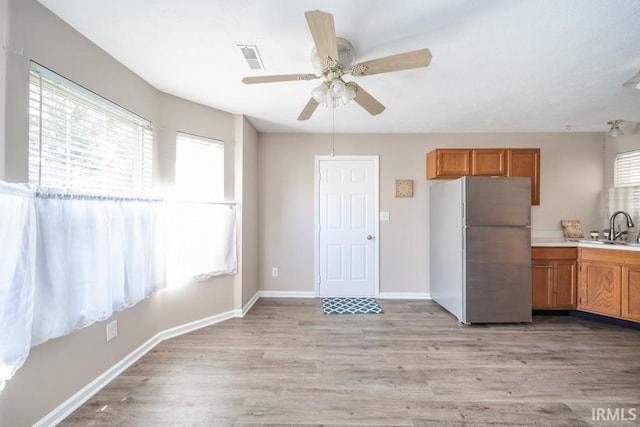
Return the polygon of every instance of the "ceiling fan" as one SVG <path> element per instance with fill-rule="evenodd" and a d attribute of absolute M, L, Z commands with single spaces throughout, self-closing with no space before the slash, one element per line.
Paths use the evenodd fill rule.
<path fill-rule="evenodd" d="M 293 74 L 246 77 L 241 80 L 246 84 L 253 84 L 292 81 L 308 81 L 323 78 L 323 82 L 312 91 L 312 96 L 298 117 L 297 120 L 308 120 L 321 103 L 328 107 L 335 107 L 341 103 L 345 104 L 352 100 L 356 102 L 372 115 L 380 114 L 386 108 L 380 102 L 354 82 L 344 82 L 343 77 L 347 75 L 358 77 L 403 70 L 425 67 L 429 66 L 432 56 L 429 49 L 422 49 L 363 62 L 352 65 L 354 58 L 354 49 L 348 41 L 342 38 L 336 37 L 333 15 L 318 10 L 304 12 L 315 46 L 312 56 L 312 62 L 320 74 Z"/>

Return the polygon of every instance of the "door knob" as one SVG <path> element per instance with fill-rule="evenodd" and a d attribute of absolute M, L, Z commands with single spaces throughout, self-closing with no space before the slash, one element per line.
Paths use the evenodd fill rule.
<path fill-rule="evenodd" d="M 372 240 L 373 238 L 373 236 L 371 235 L 367 235 L 367 240 Z"/>

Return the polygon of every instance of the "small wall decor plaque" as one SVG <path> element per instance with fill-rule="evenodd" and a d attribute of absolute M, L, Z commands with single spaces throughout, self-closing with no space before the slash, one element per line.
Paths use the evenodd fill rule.
<path fill-rule="evenodd" d="M 395 180 L 395 198 L 409 198 L 413 197 L 413 180 L 401 179 Z"/>

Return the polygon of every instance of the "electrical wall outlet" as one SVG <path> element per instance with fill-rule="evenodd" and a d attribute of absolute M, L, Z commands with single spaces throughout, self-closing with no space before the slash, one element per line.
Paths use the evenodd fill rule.
<path fill-rule="evenodd" d="M 115 338 L 118 334 L 118 327 L 117 320 L 114 320 L 106 325 L 106 341 L 108 342 Z"/>
<path fill-rule="evenodd" d="M 273 267 L 272 270 L 272 277 L 278 277 L 279 275 L 279 271 L 277 267 Z"/>

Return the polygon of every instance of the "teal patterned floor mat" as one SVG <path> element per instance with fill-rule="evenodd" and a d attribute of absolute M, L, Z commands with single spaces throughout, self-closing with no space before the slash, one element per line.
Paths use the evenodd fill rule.
<path fill-rule="evenodd" d="M 338 298 L 322 298 L 323 314 L 382 314 L 384 313 L 382 309 L 374 298 L 363 298 L 342 297 Z"/>

